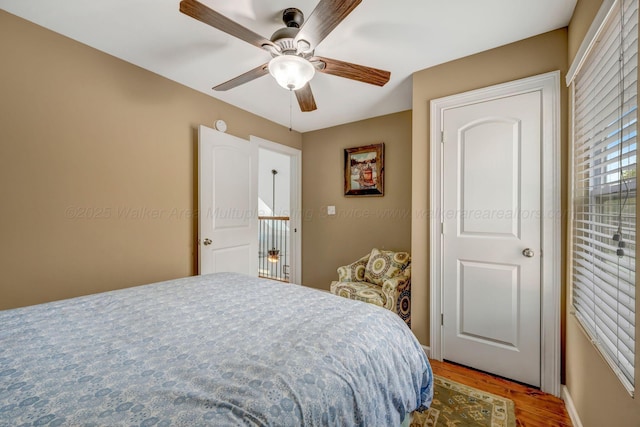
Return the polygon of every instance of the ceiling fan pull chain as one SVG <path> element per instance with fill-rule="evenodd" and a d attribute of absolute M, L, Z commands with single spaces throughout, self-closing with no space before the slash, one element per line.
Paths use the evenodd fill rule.
<path fill-rule="evenodd" d="M 288 91 L 290 92 L 289 101 L 290 106 L 289 123 L 289 130 L 291 133 L 292 129 L 292 108 L 293 90 L 291 89 Z"/>

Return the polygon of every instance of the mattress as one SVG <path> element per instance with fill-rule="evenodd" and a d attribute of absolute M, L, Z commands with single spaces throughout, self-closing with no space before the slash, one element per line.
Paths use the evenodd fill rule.
<path fill-rule="evenodd" d="M 406 415 L 415 409 L 429 407 L 433 392 L 432 372 L 423 350 L 406 324 L 391 311 L 310 288 L 231 273 L 220 273 L 179 279 L 0 312 L 0 426 L 38 425 L 57 426 L 237 426 L 399 426 Z"/>

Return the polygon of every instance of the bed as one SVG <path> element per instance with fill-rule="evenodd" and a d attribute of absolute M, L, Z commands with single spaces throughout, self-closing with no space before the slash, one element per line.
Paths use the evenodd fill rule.
<path fill-rule="evenodd" d="M 239 426 L 399 426 L 414 409 L 429 407 L 433 392 L 432 372 L 423 350 L 403 320 L 391 311 L 310 288 L 231 273 L 220 273 L 179 279 L 0 312 L 0 426 L 136 426 Z"/>

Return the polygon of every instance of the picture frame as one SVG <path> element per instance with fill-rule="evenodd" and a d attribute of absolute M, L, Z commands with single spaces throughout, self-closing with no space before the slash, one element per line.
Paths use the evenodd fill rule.
<path fill-rule="evenodd" d="M 344 196 L 384 196 L 384 142 L 363 146 L 344 149 Z"/>

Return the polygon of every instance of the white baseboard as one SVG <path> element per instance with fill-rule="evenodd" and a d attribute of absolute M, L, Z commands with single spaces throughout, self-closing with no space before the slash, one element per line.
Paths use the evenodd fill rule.
<path fill-rule="evenodd" d="M 430 358 L 430 347 L 423 345 L 421 345 L 424 351 L 428 358 Z"/>
<path fill-rule="evenodd" d="M 568 388 L 564 385 L 562 385 L 562 399 L 564 400 L 567 411 L 570 418 L 574 427 L 583 427 L 569 392 Z"/>

